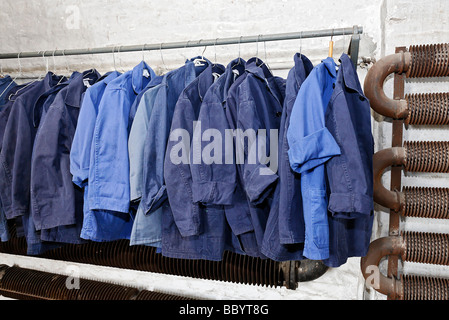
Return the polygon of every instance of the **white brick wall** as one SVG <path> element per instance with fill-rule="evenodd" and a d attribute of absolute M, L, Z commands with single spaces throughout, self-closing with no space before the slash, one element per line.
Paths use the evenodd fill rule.
<path fill-rule="evenodd" d="M 378 59 L 394 52 L 395 47 L 416 44 L 448 42 L 449 1 L 441 0 L 420 2 L 411 0 L 332 1 L 278 0 L 247 0 L 243 1 L 193 0 L 151 1 L 99 0 L 95 1 L 81 0 L 2 0 L 0 6 L 0 52 L 15 52 L 100 47 L 105 46 L 116 47 L 126 45 L 207 39 L 334 28 L 362 25 L 364 29 L 359 56 Z M 352 258 L 346 265 L 329 271 L 317 281 L 301 284 L 296 291 L 240 286 L 224 283 L 213 283 L 214 291 L 206 291 L 209 298 L 286 299 L 363 299 L 363 285 L 358 258 Z M 103 73 L 114 68 L 113 56 L 118 70 L 127 70 L 142 60 L 143 52 L 107 54 L 92 56 L 21 59 L 22 77 L 31 78 L 44 74 L 47 63 L 50 70 L 60 73 L 94 67 Z M 329 39 L 306 39 L 280 42 L 266 42 L 266 52 L 263 44 L 241 44 L 240 51 L 243 58 L 254 56 L 257 51 L 277 75 L 285 76 L 293 64 L 292 57 L 302 44 L 302 50 L 315 64 L 327 56 Z M 194 279 L 175 281 L 164 281 L 165 275 L 147 275 L 137 272 L 105 273 L 101 267 L 83 269 L 87 276 L 103 280 L 109 274 L 131 284 L 144 283 L 150 278 L 164 290 L 164 285 L 175 291 L 195 295 L 199 288 L 207 289 L 211 283 Z M 419 128 L 413 127 L 404 131 L 404 140 L 449 140 L 449 128 Z M 164 62 L 169 70 L 182 65 L 185 59 L 200 54 L 204 48 L 162 50 Z M 391 146 L 391 123 L 381 121 L 383 117 L 373 117 L 373 133 L 377 150 Z M 225 64 L 239 55 L 238 45 L 207 47 L 205 57 Z M 447 186 L 449 175 L 405 175 L 403 185 Z M 36 265 L 27 258 L 0 255 L 0 263 L 30 265 L 45 270 L 64 273 L 64 264 L 45 261 Z M 424 221 L 420 219 L 407 219 L 403 224 L 404 229 L 449 232 L 449 223 L 442 221 Z M 431 80 L 408 81 L 405 92 L 448 91 L 448 83 Z M 386 235 L 388 230 L 388 214 L 386 209 L 377 206 L 374 238 Z M 449 276 L 448 269 L 404 263 L 404 270 L 417 273 L 433 272 L 438 275 Z M 145 60 L 159 73 L 166 71 L 159 51 L 144 52 Z M 13 76 L 17 75 L 18 66 L 17 59 L 0 60 L 1 69 Z M 348 36 L 335 38 L 334 58 L 346 49 L 350 40 Z M 385 84 L 386 93 L 391 96 L 393 82 L 390 77 Z M 360 67 L 358 71 L 362 86 L 367 71 L 366 67 Z M 371 292 L 365 298 L 384 299 L 384 296 Z M 388 186 L 388 172 L 383 181 Z"/>

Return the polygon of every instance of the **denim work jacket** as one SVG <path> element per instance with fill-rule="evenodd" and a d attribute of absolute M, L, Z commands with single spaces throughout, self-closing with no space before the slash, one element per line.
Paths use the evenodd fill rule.
<path fill-rule="evenodd" d="M 218 261 L 222 259 L 224 251 L 232 248 L 230 230 L 226 223 L 224 211 L 222 206 L 212 206 L 206 207 L 200 203 L 194 202 L 192 192 L 192 176 L 190 166 L 191 141 L 189 137 L 193 137 L 194 131 L 198 129 L 198 124 L 194 127 L 195 123 L 198 119 L 204 98 L 214 81 L 214 75 L 221 75 L 225 71 L 223 66 L 209 64 L 205 70 L 185 88 L 178 100 L 175 107 L 169 140 L 165 159 L 164 172 L 169 203 L 169 208 L 164 208 L 164 213 L 162 217 L 162 254 L 169 257 L 195 259 L 204 259 Z"/>
<path fill-rule="evenodd" d="M 132 165 L 130 169 L 131 191 L 134 195 L 132 200 L 137 202 L 138 206 L 130 238 L 131 245 L 139 244 L 153 246 L 160 248 L 162 244 L 162 216 L 164 210 L 170 210 L 167 199 L 167 195 L 164 177 L 164 168 L 165 154 L 169 137 L 171 124 L 176 103 L 183 90 L 208 66 L 206 65 L 195 67 L 194 60 L 201 57 L 196 57 L 186 61 L 183 66 L 167 73 L 159 80 L 155 80 L 155 86 L 149 89 L 143 96 L 136 114 L 141 107 L 146 107 L 143 111 L 148 118 L 140 120 L 135 119 L 131 129 L 134 137 L 141 131 L 137 141 L 133 140 L 133 144 L 137 142 L 136 148 L 131 148 L 130 160 Z M 143 160 L 142 157 L 142 137 L 143 139 Z M 171 216 L 171 211 L 166 213 Z M 134 124 L 139 127 L 133 128 Z"/>
<path fill-rule="evenodd" d="M 372 159 L 374 151 L 374 144 L 371 129 L 370 103 L 364 95 L 354 66 L 348 55 L 344 54 L 340 57 L 340 64 L 334 91 L 330 100 L 325 116 L 326 126 L 341 149 L 341 155 L 336 155 L 325 164 L 328 179 L 329 201 L 330 258 L 323 262 L 331 267 L 337 267 L 346 262 L 348 257 L 359 256 L 365 256 L 369 248 L 373 221 L 373 168 Z"/>
<path fill-rule="evenodd" d="M 60 81 L 66 79 L 57 76 L 52 73 L 48 73 L 43 80 L 33 82 L 23 87 L 22 91 L 20 95 L 11 96 L 11 100 L 14 100 L 7 123 L 3 139 L 2 149 L 0 155 L 0 196 L 3 208 L 8 219 L 30 214 L 30 192 L 31 160 L 34 141 L 37 129 L 34 125 L 34 116 L 35 106 L 40 96 L 44 94 L 49 90 L 57 86 Z"/>
<path fill-rule="evenodd" d="M 211 86 L 204 96 L 198 118 L 198 122 L 193 138 L 191 151 L 190 166 L 192 177 L 192 193 L 193 201 L 212 208 L 217 208 L 221 206 L 224 211 L 227 222 L 232 231 L 232 239 L 235 252 L 243 252 L 252 256 L 259 256 L 260 254 L 256 239 L 249 208 L 249 204 L 240 182 L 234 157 L 233 135 L 228 135 L 231 128 L 226 115 L 228 93 L 231 87 L 239 77 L 245 75 L 245 69 L 246 61 L 239 58 L 230 62 L 223 73 Z M 202 154 L 205 149 L 209 157 L 212 151 L 209 149 L 211 142 L 213 138 L 214 150 L 213 153 L 222 156 L 215 156 L 213 161 L 204 161 Z M 212 139 L 207 133 L 211 131 L 216 134 Z M 215 144 L 215 138 L 221 142 Z M 232 145 L 225 145 L 230 141 Z M 205 135 L 204 142 L 202 136 Z M 196 145 L 201 147 L 194 147 Z"/>
<path fill-rule="evenodd" d="M 93 84 L 100 78 L 100 74 L 95 70 L 89 70 L 82 73 L 77 73 L 72 76 L 67 86 L 59 91 L 41 119 L 34 144 L 31 167 L 31 211 L 36 230 L 50 229 L 62 226 L 81 225 L 83 213 L 83 191 L 79 188 L 75 188 L 70 171 L 70 153 L 73 139 L 78 120 L 82 96 L 87 87 Z M 58 241 L 64 242 L 65 238 Z"/>
<path fill-rule="evenodd" d="M 263 61 L 257 58 L 252 58 L 247 61 L 244 74 L 240 75 L 228 91 L 226 114 L 230 128 L 242 134 L 234 136 L 234 144 L 236 149 L 235 154 L 238 178 L 249 205 L 249 210 L 255 234 L 258 251 L 261 248 L 273 194 L 278 178 L 276 166 L 268 168 L 266 160 L 268 151 L 270 155 L 270 167 L 277 163 L 277 155 L 270 151 L 271 132 L 278 133 L 282 111 L 282 105 L 285 95 L 285 79 L 273 76 Z M 252 139 L 258 142 L 250 144 L 245 137 L 245 133 L 254 134 Z M 278 135 L 274 135 L 276 146 Z M 265 135 L 260 134 L 260 130 L 265 131 Z M 266 148 L 259 148 L 261 145 Z"/>
<path fill-rule="evenodd" d="M 0 78 L 0 107 L 4 105 L 8 102 L 9 98 L 8 100 L 10 94 L 14 92 L 10 91 L 15 87 L 17 86 L 17 85 L 9 75 L 3 78 Z"/>
<path fill-rule="evenodd" d="M 20 94 L 21 91 L 17 90 L 23 89 L 25 85 L 14 85 L 8 92 L 4 101 L 5 103 L 0 106 L 0 152 L 1 152 L 3 140 L 3 136 L 4 136 L 8 119 L 10 114 L 13 102 L 8 98 L 10 94 Z M 3 210 L 2 205 L 0 199 L 0 241 L 4 242 L 9 241 L 10 235 L 6 216 Z"/>
<path fill-rule="evenodd" d="M 305 237 L 305 231 L 301 192 L 300 175 L 291 169 L 288 157 L 288 149 L 287 132 L 290 120 L 291 112 L 300 87 L 313 68 L 313 65 L 307 57 L 298 53 L 294 55 L 294 67 L 289 71 L 286 83 L 286 94 L 282 113 L 279 137 L 279 181 L 275 190 L 263 242 L 262 253 L 273 260 L 282 261 L 303 259 L 302 251 L 302 247 Z"/>
<path fill-rule="evenodd" d="M 130 109 L 137 96 L 151 80 L 143 71 L 151 69 L 143 60 L 140 64 L 110 82 L 106 88 L 98 108 L 98 114 L 96 119 L 93 144 L 94 144 L 94 151 L 91 155 L 91 163 L 89 173 L 89 209 L 94 210 L 105 210 L 123 213 L 129 213 L 130 197 L 128 148 L 129 126 L 128 122 Z"/>

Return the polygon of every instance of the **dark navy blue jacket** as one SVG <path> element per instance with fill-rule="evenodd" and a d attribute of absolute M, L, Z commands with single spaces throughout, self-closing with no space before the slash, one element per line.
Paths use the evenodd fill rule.
<path fill-rule="evenodd" d="M 280 261 L 293 260 L 300 260 L 304 258 L 302 254 L 303 243 L 305 238 L 305 231 L 301 192 L 300 175 L 295 172 L 291 169 L 288 154 L 288 150 L 287 131 L 291 113 L 297 94 L 302 83 L 313 68 L 312 62 L 305 56 L 298 53 L 294 55 L 294 67 L 289 71 L 286 83 L 286 91 L 280 126 L 279 141 L 279 182 L 276 187 L 274 194 L 263 242 L 262 253 L 271 259 Z"/>
<path fill-rule="evenodd" d="M 279 130 L 282 111 L 282 106 L 285 95 L 285 79 L 274 77 L 263 62 L 257 58 L 252 58 L 247 61 L 244 74 L 240 75 L 228 91 L 226 114 L 231 129 L 239 130 L 243 133 L 249 130 L 254 130 L 257 137 L 259 128 L 267 131 L 265 138 L 260 140 L 265 143 L 267 153 L 270 149 L 270 129 Z M 248 160 L 249 155 L 254 156 L 254 145 L 250 146 L 236 136 L 235 148 L 240 148 L 239 143 L 244 144 L 243 161 L 236 159 L 238 176 L 240 180 L 245 194 L 249 203 L 249 209 L 259 251 L 262 243 L 272 199 L 272 194 L 277 182 L 278 175 L 264 163 L 258 160 L 258 155 L 255 163 Z M 270 174 L 260 174 L 264 171 L 271 170 Z M 236 158 L 239 158 L 238 149 L 236 149 Z"/>
<path fill-rule="evenodd" d="M 176 258 L 218 260 L 222 259 L 224 250 L 232 248 L 230 244 L 231 238 L 230 230 L 226 223 L 224 211 L 222 206 L 210 206 L 206 208 L 203 204 L 192 201 L 192 178 L 189 161 L 190 139 L 194 130 L 194 123 L 198 118 L 203 100 L 214 79 L 213 72 L 221 74 L 225 71 L 222 65 L 210 65 L 184 89 L 177 102 L 174 110 L 170 136 L 167 146 L 164 168 L 164 174 L 167 194 L 170 207 L 163 207 L 162 226 L 162 255 Z M 179 141 L 178 130 L 183 128 L 185 135 Z M 179 152 L 183 152 L 182 161 L 178 162 Z"/>
<path fill-rule="evenodd" d="M 8 102 L 8 98 L 11 93 L 12 93 L 12 89 L 17 86 L 17 85 L 9 75 L 3 78 L 0 78 L 0 106 L 2 106 Z"/>
<path fill-rule="evenodd" d="M 18 96 L 12 96 L 11 99 L 15 101 L 12 107 L 6 128 L 0 158 L 0 195 L 3 207 L 8 219 L 29 214 L 30 206 L 30 193 L 31 159 L 34 140 L 38 128 L 34 126 L 34 107 L 40 96 L 58 84 L 61 78 L 52 73 L 48 73 L 43 80 L 34 82 L 26 90 L 28 91 Z"/>
<path fill-rule="evenodd" d="M 83 192 L 72 183 L 72 176 L 70 172 L 70 152 L 79 114 L 82 96 L 88 85 L 93 85 L 101 75 L 93 69 L 82 73 L 77 73 L 72 76 L 68 85 L 58 93 L 41 122 L 35 140 L 32 160 L 31 183 L 32 216 L 37 230 L 53 228 L 63 226 L 75 225 L 80 216 L 82 222 L 83 200 Z"/>
<path fill-rule="evenodd" d="M 342 54 L 335 87 L 325 115 L 326 126 L 340 147 L 341 155 L 336 155 L 325 164 L 328 182 L 329 204 L 329 220 L 330 254 L 329 259 L 323 262 L 332 267 L 337 267 L 346 262 L 348 257 L 359 256 L 365 256 L 369 246 L 373 220 L 373 177 L 372 158 L 374 151 L 374 144 L 371 129 L 370 105 L 362 90 L 354 65 L 348 55 Z"/>
<path fill-rule="evenodd" d="M 20 94 L 27 90 L 17 91 L 20 89 L 24 88 L 25 85 L 16 85 L 4 92 L 4 104 L 0 105 L 0 152 L 2 148 L 3 138 L 13 102 L 13 101 L 9 100 L 8 98 L 10 94 Z M 0 241 L 7 241 L 10 239 L 10 235 L 6 217 L 2 207 L 1 200 L 0 201 Z"/>
<path fill-rule="evenodd" d="M 191 163 L 193 201 L 210 207 L 223 206 L 227 222 L 232 231 L 232 239 L 238 238 L 238 242 L 232 242 L 236 252 L 243 252 L 254 257 L 260 255 L 255 236 L 254 229 L 251 219 L 248 201 L 239 180 L 233 151 L 228 155 L 226 148 L 233 150 L 233 135 L 228 134 L 231 127 L 226 116 L 228 92 L 237 79 L 245 74 L 245 61 L 241 59 L 235 59 L 227 65 L 224 73 L 213 83 L 205 95 L 203 100 L 198 118 L 198 122 L 193 139 L 191 151 L 192 152 Z M 218 148 L 221 148 L 221 158 L 215 158 L 210 163 L 201 157 L 202 150 L 206 150 L 211 141 L 206 139 L 197 143 L 202 147 L 196 150 L 196 139 L 200 139 L 209 130 L 219 134 L 221 138 Z M 230 142 L 231 146 L 226 146 L 226 141 Z M 214 148 L 214 154 L 218 152 Z"/>

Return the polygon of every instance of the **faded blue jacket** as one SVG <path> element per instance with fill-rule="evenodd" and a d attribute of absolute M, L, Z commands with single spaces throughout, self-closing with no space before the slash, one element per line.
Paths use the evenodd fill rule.
<path fill-rule="evenodd" d="M 195 79 L 200 73 L 206 69 L 207 65 L 204 63 L 200 66 L 195 66 L 194 60 L 202 57 L 196 57 L 186 61 L 185 65 L 164 75 L 160 85 L 161 87 L 156 96 L 148 127 L 145 144 L 144 153 L 144 188 L 141 201 L 145 213 L 150 213 L 156 211 L 167 199 L 166 188 L 164 178 L 164 162 L 166 149 L 170 131 L 171 123 L 175 106 L 180 95 L 187 85 Z"/>
<path fill-rule="evenodd" d="M 194 60 L 201 57 L 196 57 L 185 61 L 184 65 L 165 74 L 160 80 L 156 80 L 156 85 L 148 90 L 143 96 L 138 110 L 144 106 L 145 118 L 140 121 L 135 118 L 136 123 L 140 128 L 131 128 L 134 138 L 140 131 L 141 135 L 138 139 L 136 148 L 131 148 L 131 182 L 131 193 L 135 202 L 140 200 L 137 210 L 130 238 L 130 245 L 149 245 L 161 248 L 162 232 L 162 216 L 164 210 L 170 210 L 167 198 L 164 176 L 164 161 L 174 109 L 177 101 L 183 90 L 208 66 L 206 65 L 195 67 Z M 143 138 L 143 160 L 142 157 L 142 140 Z M 166 214 L 171 215 L 171 211 Z"/>
<path fill-rule="evenodd" d="M 289 148 L 288 152 L 291 168 L 301 174 L 301 189 L 305 226 L 304 256 L 310 259 L 319 260 L 329 258 L 329 229 L 327 213 L 328 198 L 326 193 L 325 162 L 334 156 L 340 154 L 340 148 L 331 134 L 325 126 L 325 115 L 336 81 L 336 64 L 331 57 L 325 59 L 313 69 L 300 88 L 293 107 L 287 134 Z"/>
<path fill-rule="evenodd" d="M 86 186 L 88 181 L 92 146 L 93 137 L 94 137 L 95 124 L 98 112 L 98 107 L 104 92 L 108 83 L 120 75 L 118 71 L 113 71 L 101 79 L 97 83 L 86 89 L 82 102 L 81 108 L 79 113 L 77 129 L 74 136 L 70 153 L 70 171 L 73 176 L 72 181 L 80 187 Z"/>
<path fill-rule="evenodd" d="M 129 213 L 130 197 L 129 168 L 128 146 L 129 114 L 132 105 L 137 96 L 146 86 L 151 78 L 144 76 L 144 70 L 151 70 L 143 60 L 140 64 L 111 81 L 106 88 L 98 108 L 98 114 L 96 119 L 93 142 L 95 151 L 91 155 L 91 164 L 89 170 L 89 209 L 94 210 L 106 210 L 124 213 Z"/>

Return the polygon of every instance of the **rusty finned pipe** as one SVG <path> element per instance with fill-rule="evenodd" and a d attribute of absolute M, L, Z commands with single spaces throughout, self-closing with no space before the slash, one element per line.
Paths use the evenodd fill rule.
<path fill-rule="evenodd" d="M 400 147 L 394 147 L 392 148 L 384 149 L 375 153 L 373 157 L 373 171 L 374 175 L 373 192 L 374 201 L 383 206 L 394 210 L 397 212 L 401 212 L 405 204 L 405 201 L 403 193 L 396 191 L 390 191 L 383 186 L 381 182 L 381 178 L 385 169 L 390 166 L 397 165 L 405 165 L 406 154 L 404 148 Z"/>
<path fill-rule="evenodd" d="M 407 118 L 408 112 L 407 101 L 402 99 L 396 100 L 387 97 L 383 89 L 384 82 L 387 76 L 393 73 L 401 74 L 408 72 L 412 60 L 410 52 L 401 52 L 384 57 L 376 62 L 367 73 L 364 84 L 364 92 L 368 99 L 373 110 L 380 114 L 396 119 L 400 119 Z"/>
<path fill-rule="evenodd" d="M 431 233 L 423 232 L 403 231 L 400 236 L 393 236 L 381 238 L 374 241 L 370 244 L 368 254 L 361 261 L 361 269 L 367 285 L 371 286 L 379 292 L 386 295 L 392 299 L 403 299 L 405 292 L 407 297 L 413 296 L 413 290 L 426 293 L 428 296 L 432 296 L 432 292 L 441 292 L 441 286 L 434 285 L 434 281 L 425 281 L 423 284 L 410 286 L 409 282 L 410 277 L 401 277 L 401 280 L 390 277 L 386 277 L 379 272 L 378 266 L 382 258 L 389 255 L 399 255 L 403 261 L 441 265 L 449 265 L 449 235 L 441 233 Z M 445 286 L 447 287 L 446 281 Z"/>
<path fill-rule="evenodd" d="M 378 292 L 386 295 L 391 299 L 401 299 L 403 295 L 403 291 L 402 284 L 399 280 L 392 277 L 388 277 L 379 272 L 379 264 L 382 258 L 389 255 L 400 255 L 404 250 L 404 243 L 401 237 L 385 237 L 373 241 L 370 245 L 368 253 L 366 256 L 361 258 L 361 271 L 366 281 L 367 285 L 374 287 Z M 374 282 L 369 283 L 370 279 Z M 373 277 L 373 279 L 369 278 Z"/>
<path fill-rule="evenodd" d="M 373 173 L 374 177 L 373 188 L 373 193 L 374 201 L 379 204 L 400 213 L 403 212 L 406 202 L 406 194 L 397 190 L 391 191 L 386 189 L 381 182 L 381 178 L 384 171 L 388 166 L 402 165 L 406 171 L 417 172 L 436 172 L 445 173 L 449 172 L 449 142 L 443 141 L 405 141 L 403 147 L 395 147 L 381 150 L 375 153 L 373 157 Z M 442 205 L 448 202 L 444 199 L 438 199 Z M 428 195 L 435 194 L 436 190 L 428 191 Z"/>

